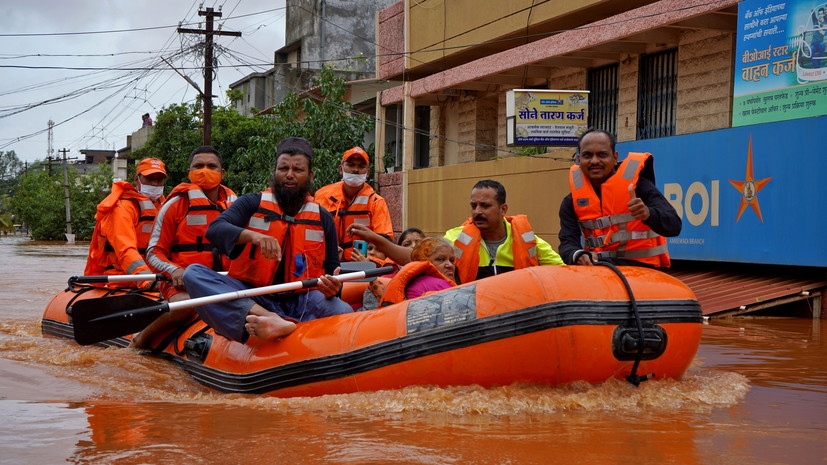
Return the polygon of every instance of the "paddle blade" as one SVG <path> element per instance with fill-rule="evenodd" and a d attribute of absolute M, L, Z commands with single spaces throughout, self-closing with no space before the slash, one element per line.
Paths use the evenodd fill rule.
<path fill-rule="evenodd" d="M 81 300 L 74 302 L 69 311 L 74 329 L 74 337 L 77 343 L 83 345 L 93 344 L 125 335 L 133 334 L 142 330 L 158 317 L 162 313 L 168 309 L 168 305 L 138 294 L 124 294 L 113 296 Z"/>

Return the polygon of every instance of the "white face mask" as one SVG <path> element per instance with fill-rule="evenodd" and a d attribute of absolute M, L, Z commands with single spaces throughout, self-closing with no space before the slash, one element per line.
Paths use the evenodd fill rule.
<path fill-rule="evenodd" d="M 141 193 L 150 199 L 154 201 L 158 199 L 163 193 L 164 186 L 157 186 L 142 184 L 140 189 L 140 193 Z"/>
<path fill-rule="evenodd" d="M 362 186 L 361 185 L 366 182 L 367 174 L 343 173 L 343 182 L 349 186 L 354 187 Z"/>

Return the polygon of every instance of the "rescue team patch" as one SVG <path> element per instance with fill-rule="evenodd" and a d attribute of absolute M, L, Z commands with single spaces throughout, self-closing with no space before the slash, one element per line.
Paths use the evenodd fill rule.
<path fill-rule="evenodd" d="M 477 318 L 475 300 L 475 294 L 476 284 L 443 291 L 438 293 L 410 301 L 407 306 L 407 333 L 411 334 L 436 328 L 473 320 Z"/>

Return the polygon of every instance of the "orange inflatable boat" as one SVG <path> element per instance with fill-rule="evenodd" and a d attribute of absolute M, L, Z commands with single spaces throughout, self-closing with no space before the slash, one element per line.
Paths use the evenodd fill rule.
<path fill-rule="evenodd" d="M 544 266 L 513 271 L 379 309 L 325 318 L 298 324 L 297 331 L 277 342 L 252 339 L 243 344 L 223 338 L 198 319 L 172 334 L 159 344 L 154 354 L 174 362 L 196 380 L 219 391 L 287 396 L 312 396 L 398 388 L 411 385 L 507 385 L 517 382 L 556 385 L 578 381 L 597 383 L 613 378 L 625 378 L 636 384 L 648 378 L 680 378 L 692 360 L 699 344 L 702 324 L 701 309 L 692 291 L 680 281 L 657 270 L 635 267 Z M 68 290 L 53 298 L 42 319 L 43 334 L 64 337 L 74 335 L 69 314 L 75 293 Z M 129 336 L 105 341 L 101 345 L 126 347 Z M 82 293 L 80 298 L 100 296 L 100 289 Z"/>

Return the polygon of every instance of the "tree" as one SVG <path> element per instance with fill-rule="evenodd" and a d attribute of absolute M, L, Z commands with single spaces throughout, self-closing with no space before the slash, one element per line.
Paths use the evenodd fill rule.
<path fill-rule="evenodd" d="M 249 117 L 239 114 L 231 105 L 213 107 L 212 136 L 213 145 L 222 155 L 227 174 L 223 182 L 239 194 L 260 191 L 267 186 L 273 170 L 277 143 L 285 137 L 297 136 L 306 138 L 314 148 L 313 168 L 315 175 L 314 188 L 340 180 L 338 169 L 343 152 L 355 146 L 362 146 L 365 134 L 372 129 L 373 123 L 369 116 L 356 114 L 351 104 L 343 100 L 346 89 L 343 79 L 334 77 L 333 68 L 325 67 L 317 84 L 321 97 L 309 96 L 302 98 L 292 92 L 268 114 Z M 201 144 L 199 125 L 199 108 L 193 104 L 176 104 L 162 109 L 157 116 L 153 133 L 146 145 L 133 153 L 133 158 L 158 157 L 166 163 L 169 176 L 168 187 L 187 180 L 189 153 Z M 239 92 L 230 91 L 227 96 L 232 100 L 239 98 Z M 373 154 L 373 147 L 364 147 L 369 153 Z"/>
<path fill-rule="evenodd" d="M 18 178 L 24 169 L 24 164 L 18 158 L 13 150 L 11 151 L 0 151 L 0 195 L 7 195 L 11 193 L 11 190 L 17 182 Z"/>
<path fill-rule="evenodd" d="M 193 149 L 202 145 L 203 138 L 200 131 L 200 107 L 194 104 L 174 104 L 162 109 L 157 115 L 153 133 L 145 146 L 135 151 L 132 156 L 137 159 L 155 157 L 163 160 L 166 165 L 168 176 L 167 186 L 172 187 L 181 182 L 188 182 L 189 155 Z M 239 149 L 247 144 L 248 139 L 264 131 L 259 125 L 265 123 L 258 119 L 243 116 L 230 106 L 217 106 L 213 108 L 212 123 L 212 144 L 222 155 L 224 168 L 229 173 L 234 172 L 234 159 Z M 224 180 L 230 188 L 237 190 L 241 187 L 231 177 Z"/>
<path fill-rule="evenodd" d="M 365 134 L 373 128 L 373 122 L 369 116 L 355 113 L 351 103 L 344 101 L 346 88 L 343 79 L 334 77 L 333 68 L 325 66 L 317 83 L 321 97 L 309 96 L 302 98 L 292 92 L 280 103 L 275 106 L 271 114 L 254 117 L 266 121 L 265 132 L 250 138 L 247 146 L 239 149 L 232 176 L 237 176 L 243 192 L 257 191 L 267 186 L 274 166 L 276 145 L 283 138 L 292 136 L 305 137 L 314 149 L 313 169 L 315 177 L 314 189 L 339 180 L 338 168 L 343 152 L 355 146 L 363 146 Z M 373 146 L 364 148 L 372 155 L 374 151 Z"/>
<path fill-rule="evenodd" d="M 11 199 L 11 205 L 17 221 L 27 224 L 32 238 L 36 240 L 62 240 L 66 231 L 64 192 L 62 171 L 51 175 L 43 169 L 32 169 L 20 177 L 20 182 L 15 188 L 14 195 Z M 103 165 L 97 170 L 81 176 L 74 170 L 69 170 L 70 202 L 72 217 L 72 230 L 78 240 L 90 240 L 95 222 L 94 217 L 97 204 L 106 196 L 112 179 L 111 171 L 107 165 Z"/>

